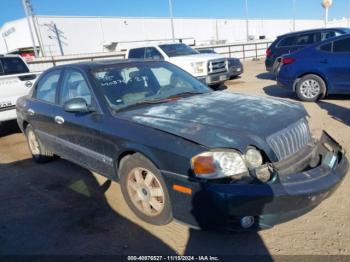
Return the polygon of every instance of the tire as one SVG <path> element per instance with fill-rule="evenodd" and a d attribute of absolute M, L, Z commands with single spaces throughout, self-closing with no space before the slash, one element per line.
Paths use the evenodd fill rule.
<path fill-rule="evenodd" d="M 25 129 L 25 133 L 27 140 L 28 147 L 33 159 L 38 163 L 45 163 L 53 159 L 54 156 L 53 153 L 48 150 L 47 149 L 40 141 L 34 131 L 33 127 L 29 124 Z"/>
<path fill-rule="evenodd" d="M 326 93 L 326 85 L 323 79 L 317 75 L 309 74 L 301 78 L 297 84 L 296 89 L 296 93 L 299 99 L 306 102 L 315 102 L 324 97 Z"/>
<path fill-rule="evenodd" d="M 167 188 L 160 172 L 150 160 L 138 153 L 136 153 L 127 158 L 127 160 L 123 161 L 119 169 L 120 183 L 123 196 L 130 209 L 134 212 L 134 214 L 142 220 L 154 225 L 165 225 L 171 222 L 173 218 L 172 213 L 171 203 Z M 152 192 L 154 192 L 155 196 L 152 196 Z"/>

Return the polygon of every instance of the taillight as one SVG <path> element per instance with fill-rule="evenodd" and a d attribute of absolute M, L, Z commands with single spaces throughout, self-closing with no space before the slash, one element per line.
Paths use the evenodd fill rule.
<path fill-rule="evenodd" d="M 290 57 L 284 57 L 286 58 L 282 58 L 282 64 L 285 65 L 294 63 L 296 60 L 294 58 Z"/>
<path fill-rule="evenodd" d="M 269 47 L 266 51 L 266 55 L 267 57 L 272 55 L 272 52 Z"/>

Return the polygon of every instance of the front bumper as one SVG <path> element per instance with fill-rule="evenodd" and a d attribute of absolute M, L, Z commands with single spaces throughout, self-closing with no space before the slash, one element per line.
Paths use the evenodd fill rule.
<path fill-rule="evenodd" d="M 338 187 L 349 170 L 349 163 L 344 153 L 334 140 L 325 133 L 315 148 L 313 153 L 323 155 L 325 160 L 329 150 L 325 148 L 324 143 L 329 145 L 338 159 L 332 167 L 323 160 L 315 167 L 292 173 L 306 162 L 302 159 L 297 160 L 294 166 L 286 166 L 285 170 L 280 169 L 272 182 L 265 184 L 221 184 L 209 182 L 200 182 L 171 174 L 163 173 L 167 183 L 183 185 L 192 188 L 192 196 L 185 195 L 175 191 L 169 192 L 172 200 L 174 217 L 179 220 L 192 226 L 204 229 L 218 228 L 236 231 L 245 231 L 240 224 L 240 220 L 246 216 L 254 216 L 255 224 L 248 230 L 257 230 L 270 228 L 277 224 L 293 219 L 310 211 L 331 195 Z"/>
<path fill-rule="evenodd" d="M 198 80 L 207 85 L 213 85 L 221 83 L 227 81 L 225 80 L 229 80 L 230 76 L 228 72 L 223 72 L 221 73 L 212 74 L 205 76 L 197 77 Z"/>
<path fill-rule="evenodd" d="M 229 72 L 230 78 L 232 78 L 240 75 L 244 73 L 243 65 L 239 65 L 237 66 L 232 66 L 229 68 Z"/>
<path fill-rule="evenodd" d="M 16 119 L 17 118 L 16 113 L 16 109 L 13 107 L 11 107 L 11 109 L 4 110 L 0 111 L 0 122 L 3 122 Z"/>

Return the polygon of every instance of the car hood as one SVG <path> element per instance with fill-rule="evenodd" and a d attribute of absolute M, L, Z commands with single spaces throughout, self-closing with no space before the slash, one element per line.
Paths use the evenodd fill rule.
<path fill-rule="evenodd" d="M 308 115 L 305 109 L 299 102 L 290 102 L 285 100 L 243 95 L 224 91 L 222 92 L 214 92 L 193 96 L 170 102 L 142 107 L 134 110 L 119 112 L 117 117 L 173 134 L 210 148 L 232 148 L 245 150 L 248 145 L 254 145 L 265 150 L 266 154 L 270 150 L 266 142 L 266 137 L 283 129 L 295 122 Z"/>
<path fill-rule="evenodd" d="M 171 61 L 182 61 L 197 62 L 201 62 L 213 60 L 220 59 L 225 59 L 225 57 L 221 55 L 217 54 L 193 54 L 195 55 L 190 55 L 182 56 L 170 57 Z"/>

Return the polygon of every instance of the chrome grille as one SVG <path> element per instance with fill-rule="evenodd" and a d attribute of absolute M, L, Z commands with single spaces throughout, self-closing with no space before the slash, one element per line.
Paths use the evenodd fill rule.
<path fill-rule="evenodd" d="M 213 60 L 209 61 L 208 66 L 208 72 L 211 74 L 223 72 L 227 71 L 226 62 L 226 60 L 225 59 L 221 59 L 219 60 Z"/>
<path fill-rule="evenodd" d="M 272 135 L 267 138 L 267 142 L 272 149 L 275 153 L 280 161 L 285 159 L 290 156 L 296 153 L 306 146 L 311 140 L 311 135 L 307 121 L 303 118 L 297 122 L 278 132 Z"/>

